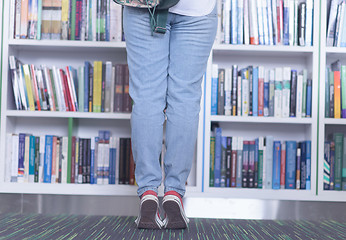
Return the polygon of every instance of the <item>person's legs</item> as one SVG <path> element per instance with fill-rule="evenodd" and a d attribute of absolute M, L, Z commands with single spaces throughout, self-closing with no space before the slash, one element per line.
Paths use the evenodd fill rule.
<path fill-rule="evenodd" d="M 131 120 L 131 127 L 132 149 L 134 160 L 136 164 L 135 176 L 138 187 L 138 195 L 140 196 L 146 191 L 151 190 L 157 193 L 157 189 L 160 185 L 162 180 L 162 174 L 159 161 L 159 157 L 162 149 L 163 131 L 163 125 L 165 118 L 163 111 L 166 105 L 167 80 L 168 70 L 169 48 L 169 38 L 170 34 L 168 29 L 167 34 L 152 34 L 150 24 L 148 9 L 142 9 L 125 7 L 123 15 L 124 31 L 126 40 L 127 58 L 130 75 L 130 84 L 129 89 L 133 104 Z"/>
<path fill-rule="evenodd" d="M 182 196 L 185 194 L 185 186 L 191 167 L 195 148 L 200 108 L 201 90 L 201 84 L 203 76 L 206 70 L 207 62 L 216 33 L 217 27 L 216 7 L 213 12 L 207 16 L 197 17 L 184 16 L 175 14 L 171 22 L 171 29 L 170 36 L 168 77 L 167 98 L 167 108 L 166 113 L 167 117 L 166 130 L 166 146 L 167 150 L 164 161 L 165 169 L 165 193 L 171 191 L 175 191 Z"/>

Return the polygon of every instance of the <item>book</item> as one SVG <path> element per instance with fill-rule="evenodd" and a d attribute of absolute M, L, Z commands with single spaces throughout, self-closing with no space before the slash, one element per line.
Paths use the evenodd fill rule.
<path fill-rule="evenodd" d="M 342 190 L 342 185 L 341 187 L 342 179 L 342 170 L 343 154 L 344 156 L 343 149 L 344 144 L 343 142 L 344 138 L 344 134 L 340 133 L 334 133 L 333 136 L 333 140 L 335 143 L 335 148 L 334 167 L 334 190 Z"/>
<path fill-rule="evenodd" d="M 286 142 L 282 142 L 281 145 L 281 150 L 280 172 L 280 189 L 284 189 L 285 188 L 285 184 L 286 168 Z"/>
<path fill-rule="evenodd" d="M 232 149 L 231 158 L 231 177 L 230 183 L 231 181 L 230 187 L 236 187 L 237 169 L 237 163 L 238 155 L 237 157 L 238 151 L 238 137 L 232 137 L 232 141 L 231 145 Z"/>
<path fill-rule="evenodd" d="M 259 66 L 258 69 L 258 95 L 257 93 L 258 99 L 258 116 L 264 116 L 264 89 L 265 73 L 264 68 L 263 66 Z M 268 109 L 269 91 L 269 82 L 267 81 L 267 103 L 267 107 Z M 254 79 L 256 75 L 254 70 L 254 72 Z M 254 108 L 256 107 L 254 104 Z"/>
<path fill-rule="evenodd" d="M 273 167 L 273 152 L 274 148 L 273 147 L 274 141 L 272 136 L 267 136 L 265 139 L 265 148 L 266 146 L 265 152 L 266 152 L 264 165 L 265 171 L 263 175 L 263 177 L 265 180 L 263 184 L 264 188 L 267 189 L 272 189 L 272 185 Z"/>
<path fill-rule="evenodd" d="M 325 190 L 329 190 L 330 180 L 330 143 L 329 141 L 325 141 L 324 144 L 324 151 L 323 168 L 323 189 Z M 345 145 L 345 142 L 344 143 Z"/>
<path fill-rule="evenodd" d="M 296 167 L 297 147 L 297 143 L 294 141 L 286 141 L 286 164 L 285 171 L 286 169 L 285 180 L 285 189 L 296 189 Z"/>
<path fill-rule="evenodd" d="M 248 181 L 247 186 L 250 188 L 254 188 L 255 186 L 255 173 L 256 169 L 255 162 L 255 156 L 256 146 L 255 141 L 249 141 L 248 144 Z"/>
<path fill-rule="evenodd" d="M 224 95 L 225 91 L 224 86 L 225 88 L 225 69 L 218 69 L 218 93 L 217 100 L 218 98 L 217 104 L 218 102 L 217 109 L 217 114 L 220 115 L 224 115 L 224 105 L 225 97 Z"/>
<path fill-rule="evenodd" d="M 237 188 L 241 188 L 242 186 L 242 177 L 243 159 L 243 145 L 244 147 L 243 141 L 243 137 L 238 137 L 237 146 L 237 160 L 236 165 L 237 163 L 236 172 L 236 186 Z"/>
<path fill-rule="evenodd" d="M 222 137 L 222 132 L 221 128 L 216 127 L 214 131 L 215 131 L 215 157 L 214 176 L 214 186 L 216 187 L 220 187 L 221 185 L 221 159 L 222 149 L 221 145 Z"/>
<path fill-rule="evenodd" d="M 297 80 L 298 82 L 297 72 L 296 70 L 292 70 L 291 73 L 291 78 L 290 76 L 291 81 L 290 86 L 290 98 L 289 96 L 290 102 L 290 109 L 289 116 L 292 117 L 296 117 L 297 104 Z M 301 91 L 299 94 L 301 95 Z M 302 83 L 300 82 L 299 82 L 300 84 Z M 299 91 L 301 90 L 300 88 Z"/>
<path fill-rule="evenodd" d="M 209 187 L 214 187 L 214 176 L 215 158 L 215 138 L 216 137 L 212 136 L 210 138 L 210 159 L 209 170 Z"/>
<path fill-rule="evenodd" d="M 221 138 L 221 174 L 220 183 L 220 187 L 226 187 L 226 183 L 227 159 L 226 153 L 227 151 L 227 137 L 223 136 Z"/>
<path fill-rule="evenodd" d="M 280 169 L 281 163 L 281 145 L 280 141 L 274 141 L 273 144 L 274 151 L 273 154 L 273 166 L 272 185 L 272 189 L 280 189 L 280 178 L 281 172 L 280 174 L 281 167 Z"/>
<path fill-rule="evenodd" d="M 283 68 L 282 81 L 282 117 L 286 117 L 285 118 L 289 117 L 290 113 L 290 91 L 291 85 L 290 87 L 291 77 L 291 68 L 287 67 L 285 67 Z"/>
<path fill-rule="evenodd" d="M 242 175 L 241 173 L 242 179 L 242 188 L 248 188 L 249 186 L 249 144 L 250 146 L 249 141 L 245 141 L 243 142 L 242 163 Z"/>
<path fill-rule="evenodd" d="M 232 137 L 226 137 L 226 168 L 225 185 L 227 187 L 231 187 L 231 177 L 232 159 Z"/>
<path fill-rule="evenodd" d="M 274 98 L 274 102 L 275 106 L 274 107 L 274 111 L 275 117 L 282 117 L 282 110 L 283 112 L 282 105 L 282 97 L 283 93 L 282 81 L 282 68 L 275 68 L 275 87 Z"/>

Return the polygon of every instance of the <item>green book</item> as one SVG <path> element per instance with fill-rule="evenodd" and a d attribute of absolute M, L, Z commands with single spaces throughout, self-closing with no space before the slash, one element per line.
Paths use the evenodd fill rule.
<path fill-rule="evenodd" d="M 261 137 L 259 139 L 259 143 L 258 160 L 258 188 L 263 188 L 263 155 L 264 143 L 264 139 L 265 138 Z"/>
<path fill-rule="evenodd" d="M 325 118 L 329 118 L 330 116 L 329 117 L 330 107 L 330 100 L 329 102 L 330 97 L 329 80 L 329 71 L 330 71 L 328 67 L 326 68 L 325 79 Z"/>
<path fill-rule="evenodd" d="M 210 137 L 210 168 L 209 185 L 210 187 L 214 187 L 214 173 L 215 157 L 215 137 Z"/>
<path fill-rule="evenodd" d="M 71 31 L 71 40 L 75 40 L 76 30 L 76 0 L 70 0 L 72 1 L 71 6 L 71 27 L 70 25 Z"/>
<path fill-rule="evenodd" d="M 303 70 L 303 86 L 302 103 L 302 117 L 306 117 L 306 106 L 307 100 L 306 102 L 307 94 L 307 70 Z"/>
<path fill-rule="evenodd" d="M 341 114 L 342 118 L 346 118 L 346 65 L 342 65 L 344 66 L 341 66 L 341 98 Z"/>
<path fill-rule="evenodd" d="M 57 93 L 55 85 L 54 77 L 52 69 L 47 69 L 47 71 L 49 71 L 50 76 L 50 80 L 52 87 L 53 94 L 52 92 L 53 96 L 54 94 L 54 99 L 55 103 L 56 111 L 60 111 L 59 110 L 58 100 Z"/>
<path fill-rule="evenodd" d="M 334 177 L 334 189 L 337 190 L 341 190 L 342 169 L 343 153 L 343 146 L 344 134 L 342 133 L 334 133 L 334 136 L 333 136 L 335 143 L 335 158 Z"/>
<path fill-rule="evenodd" d="M 346 191 L 346 136 L 344 136 L 343 147 L 343 154 L 342 171 L 342 190 Z"/>

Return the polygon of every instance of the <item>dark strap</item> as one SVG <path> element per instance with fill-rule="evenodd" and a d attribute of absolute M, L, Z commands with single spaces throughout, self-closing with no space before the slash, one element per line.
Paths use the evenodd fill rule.
<path fill-rule="evenodd" d="M 167 30 L 166 28 L 168 13 L 168 9 L 157 10 L 157 8 L 154 14 L 154 17 L 155 21 L 153 24 L 152 28 L 153 32 L 164 34 L 165 34 L 166 30 Z"/>

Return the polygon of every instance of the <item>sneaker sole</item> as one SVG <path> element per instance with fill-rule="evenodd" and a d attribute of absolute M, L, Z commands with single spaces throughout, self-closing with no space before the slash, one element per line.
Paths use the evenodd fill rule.
<path fill-rule="evenodd" d="M 138 225 L 138 228 L 149 229 L 160 229 L 160 227 L 156 221 L 156 217 L 158 205 L 156 201 L 152 200 L 146 200 L 142 205 L 141 207 L 140 218 Z"/>
<path fill-rule="evenodd" d="M 187 225 L 181 213 L 181 208 L 180 210 L 179 204 L 174 201 L 167 201 L 163 203 L 163 208 L 167 216 L 168 220 L 166 227 L 166 228 L 171 229 L 183 229 L 187 228 Z"/>

